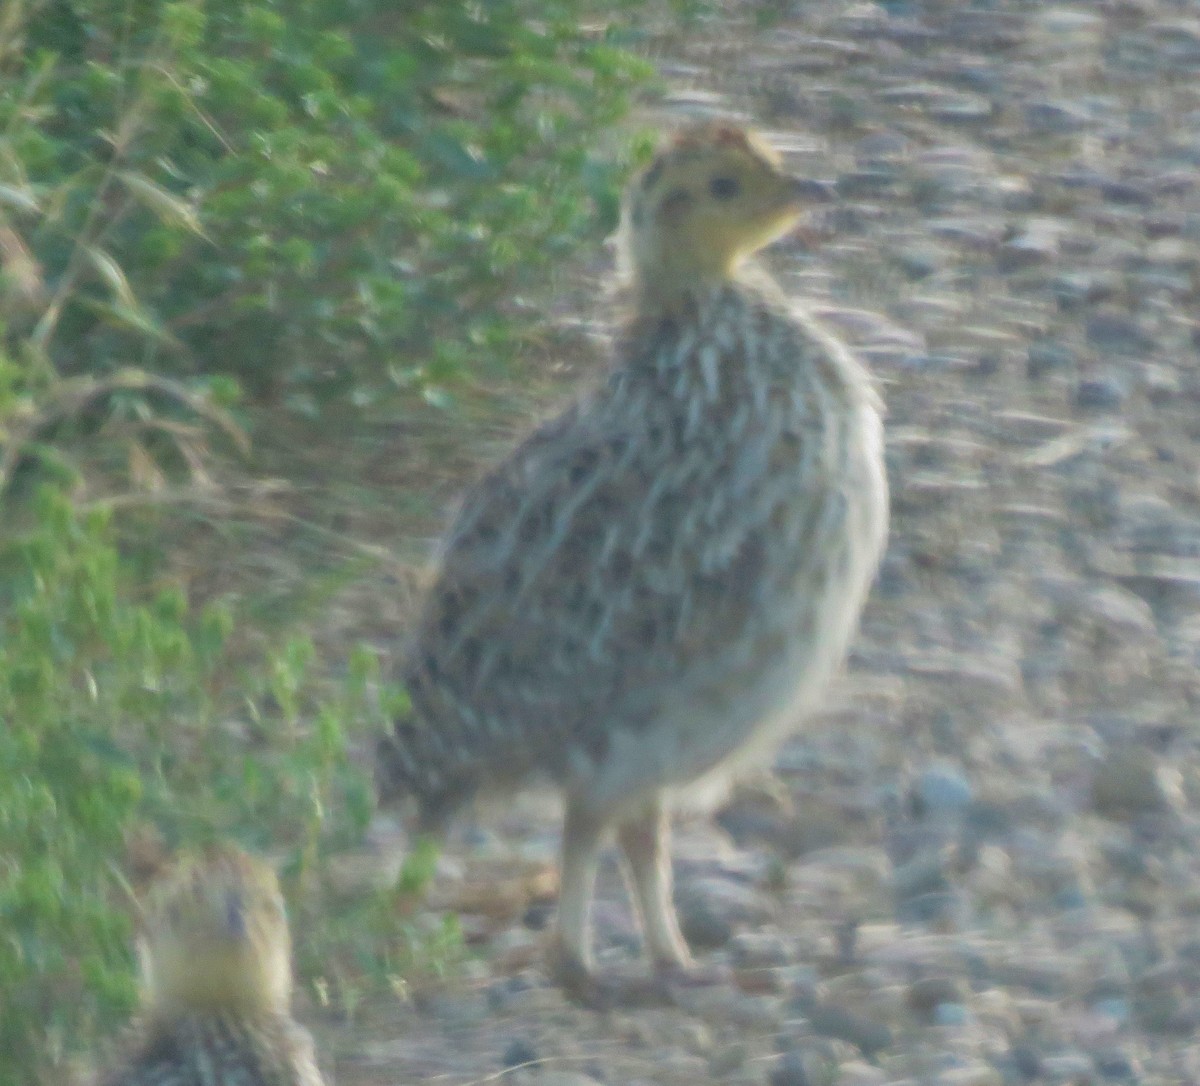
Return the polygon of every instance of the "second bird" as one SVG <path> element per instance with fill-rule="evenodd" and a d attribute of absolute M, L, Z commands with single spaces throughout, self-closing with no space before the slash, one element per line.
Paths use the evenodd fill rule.
<path fill-rule="evenodd" d="M 675 916 L 668 845 L 669 809 L 717 799 L 734 771 L 764 760 L 798 727 L 846 652 L 885 543 L 888 506 L 879 403 L 865 369 L 850 351 L 789 301 L 747 258 L 792 227 L 821 188 L 784 172 L 777 155 L 758 138 L 734 127 L 703 123 L 680 132 L 633 183 L 625 203 L 623 254 L 631 279 L 632 311 L 610 373 L 566 411 L 537 430 L 468 494 L 449 535 L 403 670 L 413 708 L 381 745 L 380 780 L 383 796 L 414 795 L 428 827 L 436 826 L 477 793 L 512 789 L 539 775 L 558 784 L 566 799 L 555 963 L 561 980 L 585 998 L 600 999 L 607 988 L 592 966 L 589 914 L 599 850 L 615 830 L 650 955 L 660 978 L 676 977 L 692 965 Z"/>

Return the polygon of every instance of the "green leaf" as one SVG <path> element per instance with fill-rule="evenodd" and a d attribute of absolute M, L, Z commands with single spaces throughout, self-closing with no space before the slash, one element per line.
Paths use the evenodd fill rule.
<path fill-rule="evenodd" d="M 168 191 L 142 175 L 128 171 L 118 171 L 117 176 L 131 194 L 163 222 L 179 226 L 207 240 L 207 236 L 202 228 L 195 208 L 182 198 Z"/>

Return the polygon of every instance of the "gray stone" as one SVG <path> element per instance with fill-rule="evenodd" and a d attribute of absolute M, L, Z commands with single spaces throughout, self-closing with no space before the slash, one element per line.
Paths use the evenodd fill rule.
<path fill-rule="evenodd" d="M 1118 356 L 1139 356 L 1153 350 L 1155 345 L 1153 338 L 1139 324 L 1134 318 L 1115 310 L 1101 310 L 1091 315 L 1086 322 L 1085 329 L 1088 342 L 1099 350 Z"/>
<path fill-rule="evenodd" d="M 771 1069 L 768 1075 L 769 1086 L 812 1086 L 813 1080 L 808 1074 L 804 1057 L 800 1052 L 790 1051 L 784 1053 Z"/>
<path fill-rule="evenodd" d="M 955 1002 L 944 1002 L 939 1004 L 933 1009 L 932 1018 L 933 1023 L 937 1025 L 955 1027 L 966 1025 L 970 1020 L 970 1014 L 968 1009 L 964 1004 Z"/>
<path fill-rule="evenodd" d="M 772 910 L 755 886 L 734 879 L 711 876 L 680 879 L 675 896 L 681 926 L 688 941 L 698 947 L 715 948 L 726 945 L 739 925 L 751 926 L 760 924 L 770 916 Z"/>
<path fill-rule="evenodd" d="M 537 1062 L 539 1057 L 537 1051 L 531 1043 L 523 1038 L 514 1038 L 505 1048 L 501 1061 L 502 1067 L 507 1070 Z"/>
<path fill-rule="evenodd" d="M 1029 345 L 1027 353 L 1027 375 L 1032 379 L 1038 379 L 1051 372 L 1070 369 L 1075 363 L 1075 354 L 1067 347 L 1051 340 L 1039 340 Z"/>
<path fill-rule="evenodd" d="M 820 1035 L 845 1041 L 856 1046 L 869 1057 L 893 1044 L 892 1031 L 883 1023 L 834 1003 L 819 1003 L 805 1010 L 806 1015 L 813 1030 Z"/>
<path fill-rule="evenodd" d="M 1169 798 L 1160 776 L 1157 760 L 1151 752 L 1139 747 L 1112 750 L 1097 768 L 1092 780 L 1091 797 L 1093 807 L 1100 813 L 1113 819 L 1124 820 L 1145 812 L 1162 811 L 1169 806 Z"/>
<path fill-rule="evenodd" d="M 930 766 L 920 773 L 912 791 L 913 805 L 918 816 L 935 818 L 961 814 L 971 803 L 974 797 L 973 788 L 960 768 L 947 761 Z"/>
<path fill-rule="evenodd" d="M 1064 1053 L 1044 1056 L 1040 1063 L 1040 1077 L 1048 1084 L 1063 1084 L 1063 1086 L 1088 1086 L 1095 1081 L 1095 1073 L 1092 1062 L 1084 1053 Z"/>
<path fill-rule="evenodd" d="M 1093 1058 L 1096 1069 L 1104 1080 L 1122 1082 L 1134 1082 L 1140 1078 L 1141 1070 L 1139 1062 L 1119 1048 L 1100 1050 Z"/>
<path fill-rule="evenodd" d="M 961 1003 L 965 994 L 964 987 L 960 981 L 948 976 L 931 976 L 914 981 L 908 988 L 905 997 L 906 1004 L 915 1012 L 924 1016 L 932 1016 L 940 1004 Z"/>
<path fill-rule="evenodd" d="M 1111 411 L 1121 407 L 1127 394 L 1124 383 L 1114 377 L 1102 376 L 1082 379 L 1076 388 L 1075 401 L 1078 406 L 1085 409 L 1100 411 Z"/>

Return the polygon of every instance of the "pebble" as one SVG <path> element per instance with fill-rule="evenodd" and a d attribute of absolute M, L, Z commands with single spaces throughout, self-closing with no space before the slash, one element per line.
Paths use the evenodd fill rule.
<path fill-rule="evenodd" d="M 920 817 L 937 818 L 960 815 L 969 807 L 974 797 L 974 790 L 962 770 L 951 763 L 945 762 L 929 766 L 920 773 L 913 790 L 913 800 L 916 814 Z"/>
<path fill-rule="evenodd" d="M 931 1016 L 933 1023 L 937 1025 L 956 1027 L 966 1025 L 970 1020 L 970 1012 L 964 1004 L 955 1002 L 942 1002 L 935 1007 Z"/>
<path fill-rule="evenodd" d="M 940 1072 L 935 1080 L 936 1086 L 1006 1086 L 1003 1076 L 994 1067 L 980 1063 L 972 1063 L 965 1066 L 946 1069 Z"/>
<path fill-rule="evenodd" d="M 778 934 L 759 932 L 743 932 L 734 937 L 729 944 L 730 959 L 735 968 L 744 969 L 758 969 L 777 968 L 791 964 L 795 959 L 794 942 Z"/>
<path fill-rule="evenodd" d="M 964 998 L 964 988 L 960 980 L 946 976 L 924 978 L 913 982 L 909 987 L 906 996 L 906 1003 L 914 1011 L 923 1015 L 932 1015 L 941 1004 L 958 1003 Z"/>
<path fill-rule="evenodd" d="M 676 906 L 679 916 L 679 926 L 691 946 L 704 949 L 723 947 L 732 937 L 738 925 L 759 925 L 769 917 L 770 909 L 757 888 L 731 878 L 701 877 L 681 880 L 676 893 Z"/>
<path fill-rule="evenodd" d="M 1109 1049 L 1098 1052 L 1094 1057 L 1095 1068 L 1102 1078 L 1110 1081 L 1127 1082 L 1133 1082 L 1139 1078 L 1141 1072 L 1139 1063 L 1125 1052 L 1120 1049 Z"/>
<path fill-rule="evenodd" d="M 1039 379 L 1050 373 L 1069 370 L 1075 363 L 1075 355 L 1071 349 L 1059 343 L 1046 340 L 1038 340 L 1028 347 L 1026 373 L 1032 379 Z"/>
<path fill-rule="evenodd" d="M 714 1080 L 723 1080 L 746 1065 L 748 1054 L 748 1050 L 745 1044 L 733 1042 L 720 1045 L 709 1057 L 708 1070 Z"/>
<path fill-rule="evenodd" d="M 892 1045 L 893 1035 L 887 1025 L 844 1007 L 829 1003 L 819 1003 L 807 1008 L 804 1012 L 814 1032 L 821 1035 L 845 1041 L 857 1047 L 868 1057 Z"/>
<path fill-rule="evenodd" d="M 932 893 L 945 892 L 948 888 L 945 870 L 947 856 L 939 846 L 922 851 L 912 859 L 894 869 L 892 880 L 893 892 L 899 901 L 904 902 Z"/>
<path fill-rule="evenodd" d="M 886 1086 L 887 1076 L 883 1069 L 872 1065 L 856 1061 L 841 1064 L 838 1068 L 836 1082 L 838 1086 Z"/>
<path fill-rule="evenodd" d="M 768 1074 L 768 1081 L 771 1086 L 813 1086 L 815 1080 L 809 1076 L 803 1055 L 798 1052 L 790 1051 L 783 1054 L 779 1060 L 772 1066 Z"/>
<path fill-rule="evenodd" d="M 1075 401 L 1078 406 L 1085 409 L 1101 411 L 1115 410 L 1121 407 L 1127 394 L 1124 383 L 1113 377 L 1094 377 L 1081 380 L 1076 388 Z"/>
<path fill-rule="evenodd" d="M 1155 348 L 1153 337 L 1146 333 L 1134 318 L 1115 310 L 1102 310 L 1094 313 L 1088 317 L 1085 327 L 1088 342 L 1093 346 L 1109 354 L 1120 356 L 1142 356 Z"/>
<path fill-rule="evenodd" d="M 504 1069 L 509 1070 L 528 1064 L 534 1063 L 539 1059 L 537 1051 L 530 1042 L 522 1038 L 514 1038 L 506 1047 L 502 1056 L 501 1064 Z"/>
<path fill-rule="evenodd" d="M 1044 134 L 1066 134 L 1079 132 L 1089 126 L 1090 119 L 1086 113 L 1075 107 L 1044 101 L 1029 103 L 1024 109 L 1025 120 L 1032 132 Z"/>
<path fill-rule="evenodd" d="M 1095 1081 L 1095 1073 L 1092 1060 L 1082 1053 L 1068 1053 L 1044 1056 L 1040 1062 L 1040 1076 L 1046 1083 L 1065 1084 L 1072 1086 L 1088 1086 Z"/>
<path fill-rule="evenodd" d="M 1130 747 L 1111 751 L 1097 768 L 1092 778 L 1091 797 L 1093 807 L 1101 814 L 1117 820 L 1126 820 L 1141 813 L 1162 811 L 1169 806 L 1169 796 L 1160 776 L 1157 759 L 1148 751 L 1142 748 Z"/>

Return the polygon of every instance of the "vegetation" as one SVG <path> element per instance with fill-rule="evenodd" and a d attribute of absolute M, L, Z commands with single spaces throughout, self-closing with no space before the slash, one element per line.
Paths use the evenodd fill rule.
<path fill-rule="evenodd" d="M 451 411 L 459 391 L 510 373 L 530 320 L 519 299 L 546 287 L 563 254 L 612 225 L 626 142 L 613 129 L 643 68 L 621 47 L 626 5 L 504 0 L 475 4 L 373 0 L 13 0 L 0 13 L 0 396 L 0 874 L 0 1082 L 62 1081 L 64 1061 L 90 1050 L 130 1012 L 132 992 L 127 874 L 132 843 L 148 835 L 175 846 L 225 834 L 284 857 L 294 888 L 324 881 L 321 858 L 358 840 L 371 810 L 370 784 L 358 753 L 404 693 L 379 680 L 377 652 L 342 644 L 335 659 L 314 649 L 310 616 L 358 567 L 315 570 L 303 604 L 270 609 L 254 581 L 196 571 L 186 529 L 201 519 L 232 549 L 252 538 L 224 523 L 214 464 L 236 456 L 245 482 L 285 418 L 346 435 L 392 417 Z M 355 985 L 441 967 L 454 956 L 454 924 L 398 923 L 391 893 L 348 904 L 320 931 L 299 924 L 301 970 L 321 993 L 352 1003 Z M 416 856 L 402 876 L 403 890 L 428 876 L 430 857 Z"/>

